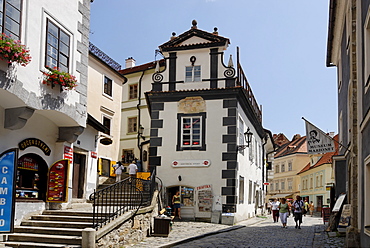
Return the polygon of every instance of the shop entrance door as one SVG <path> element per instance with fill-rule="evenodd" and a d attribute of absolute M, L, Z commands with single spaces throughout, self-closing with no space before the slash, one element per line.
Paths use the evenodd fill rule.
<path fill-rule="evenodd" d="M 85 175 L 86 161 L 86 157 L 84 154 L 74 153 L 73 156 L 73 167 L 72 188 L 72 198 L 83 198 L 84 193 Z"/>
<path fill-rule="evenodd" d="M 318 196 L 316 197 L 317 203 L 317 210 L 315 211 L 320 212 L 321 212 L 323 203 L 323 196 Z"/>

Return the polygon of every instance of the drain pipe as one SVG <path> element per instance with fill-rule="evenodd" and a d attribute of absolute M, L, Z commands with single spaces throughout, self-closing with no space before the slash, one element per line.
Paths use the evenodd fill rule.
<path fill-rule="evenodd" d="M 142 164 L 142 150 L 141 140 L 142 133 L 140 132 L 141 126 L 142 128 L 141 121 L 141 108 L 140 110 L 141 102 L 141 93 L 142 79 L 144 75 L 145 71 L 144 69 L 140 77 L 138 84 L 138 101 L 137 108 L 138 112 L 137 127 L 137 146 L 139 150 L 140 154 L 139 153 L 139 158 Z"/>

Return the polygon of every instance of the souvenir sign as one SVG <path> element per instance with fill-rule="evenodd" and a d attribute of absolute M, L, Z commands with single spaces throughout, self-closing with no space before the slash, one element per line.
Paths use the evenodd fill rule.
<path fill-rule="evenodd" d="M 49 172 L 48 179 L 47 198 L 47 202 L 51 202 L 62 203 L 67 201 L 68 172 L 69 164 L 69 159 L 64 159 L 56 162 L 50 167 Z"/>

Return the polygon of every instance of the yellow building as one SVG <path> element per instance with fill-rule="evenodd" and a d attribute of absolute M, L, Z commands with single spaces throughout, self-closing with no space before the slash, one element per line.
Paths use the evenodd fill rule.
<path fill-rule="evenodd" d="M 300 194 L 300 176 L 296 174 L 301 171 L 310 161 L 310 157 L 307 153 L 306 136 L 302 137 L 298 134 L 293 137 L 292 141 L 281 146 L 277 151 L 274 157 L 272 165 L 273 175 L 273 179 L 268 179 L 270 184 L 268 189 L 267 200 L 273 198 L 294 198 L 295 196 Z"/>

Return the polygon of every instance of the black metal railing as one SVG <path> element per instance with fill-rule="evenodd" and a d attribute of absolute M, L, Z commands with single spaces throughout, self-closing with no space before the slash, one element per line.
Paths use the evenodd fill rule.
<path fill-rule="evenodd" d="M 90 195 L 90 200 L 93 204 L 93 228 L 98 229 L 104 226 L 121 215 L 128 211 L 134 210 L 138 211 L 141 207 L 150 206 L 154 190 L 152 187 L 152 178 L 145 180 L 137 178 L 127 178 L 123 180 L 98 191 L 94 191 L 94 193 Z"/>
<path fill-rule="evenodd" d="M 238 62 L 237 67 L 237 85 L 241 86 L 245 89 L 247 96 L 248 99 L 259 121 L 262 122 L 262 112 L 255 98 L 249 83 L 240 64 Z"/>

